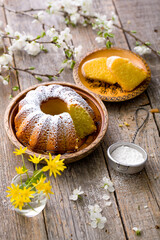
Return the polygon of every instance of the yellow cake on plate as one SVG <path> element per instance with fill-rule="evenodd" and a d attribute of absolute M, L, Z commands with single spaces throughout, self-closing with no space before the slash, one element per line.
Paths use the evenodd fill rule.
<path fill-rule="evenodd" d="M 98 80 L 106 82 L 110 84 L 115 84 L 117 81 L 115 76 L 108 70 L 106 62 L 107 62 L 107 58 L 105 57 L 99 57 L 101 58 L 96 58 L 88 61 L 83 64 L 82 69 L 82 73 L 84 77 L 89 79 Z"/>
<path fill-rule="evenodd" d="M 147 78 L 147 73 L 144 69 L 137 66 L 132 63 L 129 59 L 116 56 L 112 56 L 112 57 L 107 58 L 107 67 L 111 74 L 113 74 L 117 80 L 117 83 L 121 86 L 123 90 L 127 91 L 131 91 L 137 87 L 140 84 Z"/>

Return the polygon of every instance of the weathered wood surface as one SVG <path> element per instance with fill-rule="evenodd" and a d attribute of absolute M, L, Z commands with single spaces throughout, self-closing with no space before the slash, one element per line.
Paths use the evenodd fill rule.
<path fill-rule="evenodd" d="M 136 139 L 136 143 L 140 145 L 148 152 L 149 158 L 146 167 L 141 173 L 130 176 L 118 173 L 108 167 L 106 152 L 107 147 L 111 144 L 119 140 L 131 141 L 135 130 L 134 111 L 140 106 L 145 106 L 148 110 L 152 107 L 160 108 L 159 101 L 159 59 L 152 55 L 146 58 L 152 71 L 152 81 L 147 92 L 132 100 L 122 103 L 105 103 L 107 109 L 109 113 L 109 128 L 105 138 L 101 146 L 88 157 L 76 163 L 69 165 L 67 169 L 61 176 L 51 180 L 53 187 L 54 194 L 48 202 L 44 212 L 32 219 L 23 218 L 12 211 L 7 199 L 5 197 L 5 191 L 15 173 L 14 169 L 19 163 L 19 158 L 15 158 L 12 153 L 14 148 L 8 139 L 4 131 L 3 122 L 4 111 L 9 102 L 10 89 L 1 83 L 0 90 L 1 102 L 0 100 L 1 122 L 0 126 L 1 136 L 0 146 L 1 148 L 0 169 L 1 173 L 0 177 L 1 199 L 1 216 L 0 239 L 14 239 L 18 240 L 29 239 L 66 239 L 81 240 L 90 239 L 97 240 L 138 239 L 132 229 L 134 226 L 142 228 L 142 235 L 139 239 L 148 240 L 152 239 L 156 240 L 160 239 L 160 230 L 155 228 L 155 225 L 160 225 L 160 195 L 159 191 L 160 183 L 159 177 L 160 168 L 159 159 L 160 155 L 159 144 L 159 135 L 157 127 L 160 128 L 159 114 L 155 115 L 155 119 L 151 113 L 147 125 L 141 130 Z M 117 10 L 119 18 L 124 27 L 133 30 L 137 30 L 137 35 L 147 41 L 152 42 L 154 47 L 158 49 L 159 45 L 158 38 L 160 29 L 158 24 L 160 20 L 159 10 L 160 4 L 156 0 L 152 3 L 146 0 L 136 1 L 96 0 L 94 3 L 94 7 L 98 12 L 109 15 L 111 11 Z M 60 67 L 62 57 L 53 52 L 46 54 L 41 54 L 36 57 L 31 57 L 24 53 L 17 53 L 15 56 L 15 63 L 17 67 L 22 67 L 35 66 L 37 71 L 45 73 L 49 73 L 53 72 Z M 0 19 L 12 26 L 14 30 L 23 31 L 34 35 L 39 34 L 42 30 L 40 25 L 36 25 L 36 29 L 31 23 L 33 19 L 20 15 L 16 15 L 0 9 Z M 83 28 L 81 27 L 72 29 L 74 44 L 83 46 L 83 53 L 98 47 L 94 39 L 96 34 L 89 28 Z M 107 223 L 104 230 L 92 229 L 89 223 L 88 204 L 99 203 L 103 208 L 103 214 L 107 219 Z M 104 192 L 100 189 L 101 181 L 104 176 L 110 176 L 115 186 L 115 194 L 111 195 L 112 205 L 109 207 L 104 207 L 104 202 L 100 199 Z M 44 8 L 44 1 L 7 0 L 5 3 L 8 7 L 18 10 Z M 38 82 L 29 75 L 21 72 L 17 78 L 12 78 L 11 86 L 19 85 L 22 90 Z M 128 49 L 134 47 L 134 41 L 119 30 L 115 30 L 115 46 Z M 80 186 L 85 191 L 85 195 L 82 201 L 74 203 L 69 200 L 69 196 L 72 190 Z M 72 72 L 67 69 L 59 80 L 73 83 Z M 117 125 L 126 121 L 131 126 L 121 128 Z M 58 26 L 63 27 L 61 22 L 57 19 L 52 21 Z M 149 34 L 154 28 L 158 29 L 157 33 Z M 32 165 L 26 162 L 31 169 Z M 4 19 L 4 12 L 7 17 Z M 129 19 L 131 23 L 127 24 Z M 148 208 L 144 208 L 147 204 Z"/>

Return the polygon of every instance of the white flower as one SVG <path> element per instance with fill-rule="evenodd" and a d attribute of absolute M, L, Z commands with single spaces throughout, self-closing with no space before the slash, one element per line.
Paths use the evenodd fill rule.
<path fill-rule="evenodd" d="M 102 197 L 102 199 L 106 200 L 105 205 L 106 206 L 111 206 L 112 202 L 107 200 L 111 199 L 110 198 L 110 196 L 106 194 L 105 193 Z"/>
<path fill-rule="evenodd" d="M 103 184 L 104 189 L 109 191 L 110 192 L 114 192 L 115 190 L 113 186 L 113 184 L 109 178 L 105 177 L 103 178 L 104 186 Z"/>
<path fill-rule="evenodd" d="M 58 35 L 57 30 L 56 32 L 55 28 L 51 28 L 46 31 L 46 35 L 50 37 L 52 40 L 53 37 L 57 37 Z"/>
<path fill-rule="evenodd" d="M 114 22 L 115 23 L 117 24 L 118 22 L 118 17 L 115 13 L 115 12 L 112 11 L 111 13 L 112 19 Z"/>
<path fill-rule="evenodd" d="M 84 191 L 81 191 L 81 187 L 80 185 L 79 189 L 77 189 L 73 190 L 73 195 L 69 196 L 69 199 L 75 201 L 79 198 L 78 197 L 84 193 Z"/>
<path fill-rule="evenodd" d="M 38 20 L 42 22 L 44 19 L 44 12 L 43 11 L 39 11 L 37 14 L 37 16 Z"/>
<path fill-rule="evenodd" d="M 90 14 L 91 16 L 92 12 L 92 0 L 81 0 L 81 7 L 83 14 L 88 15 Z"/>
<path fill-rule="evenodd" d="M 136 230 L 142 231 L 136 227 L 133 227 L 132 230 L 134 231 L 138 231 Z"/>
<path fill-rule="evenodd" d="M 101 215 L 101 213 L 97 213 L 95 214 L 90 216 L 91 221 L 92 220 L 91 224 L 92 228 L 94 228 L 98 227 L 99 229 L 103 229 L 106 222 L 107 222 L 106 218 Z"/>
<path fill-rule="evenodd" d="M 137 228 L 138 227 L 133 227 L 132 230 L 135 231 L 136 235 L 141 235 L 141 229 Z"/>
<path fill-rule="evenodd" d="M 96 205 L 88 205 L 88 207 L 90 211 L 90 213 L 98 213 L 102 212 L 102 210 L 98 204 L 94 204 Z"/>
<path fill-rule="evenodd" d="M 9 36 L 14 37 L 14 32 L 12 28 L 10 27 L 12 26 L 7 25 L 5 29 L 5 31 Z"/>
<path fill-rule="evenodd" d="M 110 199 L 110 196 L 106 194 L 105 193 L 102 197 L 102 199 L 106 200 L 106 201 Z"/>
<path fill-rule="evenodd" d="M 4 77 L 0 75 L 0 81 L 4 81 Z"/>
<path fill-rule="evenodd" d="M 105 39 L 104 37 L 96 37 L 95 40 L 99 43 L 104 43 Z"/>
<path fill-rule="evenodd" d="M 4 79 L 3 82 L 4 85 L 8 85 L 8 81 Z"/>
<path fill-rule="evenodd" d="M 70 33 L 70 28 L 66 27 L 63 31 L 61 31 L 59 38 L 60 41 L 64 41 L 64 39 L 67 43 L 68 42 L 72 39 L 72 35 Z"/>
<path fill-rule="evenodd" d="M 106 201 L 105 206 L 111 206 L 112 204 L 112 202 L 110 201 Z"/>
<path fill-rule="evenodd" d="M 8 48 L 9 52 L 12 52 L 16 50 L 20 50 L 24 49 L 25 45 L 26 47 L 27 42 L 26 41 L 26 37 L 21 36 L 19 39 L 14 39 L 12 45 Z"/>
<path fill-rule="evenodd" d="M 10 63 L 11 63 L 12 59 L 12 56 L 8 54 L 2 54 L 4 55 L 0 56 L 0 65 L 6 65 Z"/>
<path fill-rule="evenodd" d="M 8 85 L 8 81 L 2 76 L 0 74 L 0 82 L 1 80 L 4 85 Z"/>
<path fill-rule="evenodd" d="M 151 53 L 151 49 L 150 49 L 147 47 L 143 45 L 142 46 L 138 46 L 134 47 L 135 53 L 136 51 L 139 55 L 150 54 Z"/>
<path fill-rule="evenodd" d="M 51 0 L 47 2 L 47 7 L 49 10 L 49 12 L 53 14 L 54 13 L 56 13 L 60 11 L 61 7 L 62 6 L 60 1 Z"/>
<path fill-rule="evenodd" d="M 65 11 L 70 14 L 72 14 L 76 12 L 77 12 L 77 7 L 74 1 L 72 0 L 73 1 L 69 0 L 64 0 L 62 1 L 62 5 L 64 9 L 64 11 Z"/>
<path fill-rule="evenodd" d="M 110 20 L 106 22 L 106 25 L 108 29 L 108 33 L 111 33 L 113 28 L 113 22 L 114 21 Z"/>
<path fill-rule="evenodd" d="M 70 19 L 73 24 L 77 24 L 77 22 L 78 22 L 80 18 L 80 14 L 78 13 L 73 13 L 72 15 L 71 13 Z"/>
<path fill-rule="evenodd" d="M 41 50 L 40 49 L 40 44 L 33 41 L 31 43 L 27 43 L 25 48 L 26 52 L 30 55 L 36 56 Z"/>
<path fill-rule="evenodd" d="M 74 49 L 74 55 L 76 59 L 77 59 L 81 56 L 82 46 L 80 45 Z"/>

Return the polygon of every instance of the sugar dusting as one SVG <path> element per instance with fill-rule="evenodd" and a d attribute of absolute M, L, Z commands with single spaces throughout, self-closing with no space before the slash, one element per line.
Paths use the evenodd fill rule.
<path fill-rule="evenodd" d="M 141 153 L 137 150 L 133 148 L 126 146 L 121 146 L 117 148 L 111 153 L 112 158 L 116 160 L 117 162 L 127 165 L 133 165 L 142 163 L 144 161 L 144 157 L 143 157 L 142 153 Z"/>
<path fill-rule="evenodd" d="M 33 127 L 33 133 L 35 129 L 35 126 L 38 126 L 40 132 L 42 128 L 42 127 L 49 130 L 45 132 L 46 138 L 50 143 L 49 138 L 51 134 L 52 136 L 52 144 L 56 149 L 56 143 L 54 143 L 53 138 L 54 137 L 55 139 L 58 129 L 58 122 L 60 122 L 63 118 L 63 120 L 65 124 L 65 131 L 64 131 L 67 136 L 69 136 L 72 141 L 70 129 L 71 130 L 72 128 L 72 135 L 76 135 L 75 130 L 74 128 L 73 130 L 73 121 L 69 113 L 64 112 L 60 114 L 52 116 L 53 115 L 46 114 L 42 112 L 40 107 L 42 102 L 49 100 L 51 98 L 58 98 L 65 102 L 69 107 L 72 104 L 80 106 L 87 110 L 88 113 L 93 117 L 94 117 L 94 113 L 92 109 L 84 99 L 75 91 L 69 87 L 64 87 L 60 85 L 51 85 L 47 86 L 41 86 L 37 88 L 34 90 L 29 91 L 26 95 L 26 97 L 22 100 L 21 101 L 19 105 L 20 109 L 17 115 L 18 116 L 22 115 L 22 113 L 26 113 L 21 125 L 22 128 L 22 126 L 26 128 L 33 119 L 35 119 L 35 123 Z M 68 144 L 74 145 L 70 142 Z"/>

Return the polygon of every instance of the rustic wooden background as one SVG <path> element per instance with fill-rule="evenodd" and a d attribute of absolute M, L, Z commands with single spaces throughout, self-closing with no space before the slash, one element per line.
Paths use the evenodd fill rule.
<path fill-rule="evenodd" d="M 13 93 L 14 97 L 18 92 L 12 92 L 11 88 L 16 85 L 20 86 L 20 91 L 25 89 L 30 86 L 38 82 L 29 75 L 24 73 L 17 75 L 13 74 L 9 86 L 4 86 L 0 81 L 0 173 L 0 206 L 1 212 L 0 239 L 5 240 L 49 240 L 57 239 L 60 240 L 120 240 L 129 239 L 160 240 L 160 213 L 160 152 L 159 148 L 160 120 L 160 114 L 150 115 L 147 126 L 143 128 L 137 137 L 136 142 L 148 152 L 149 158 L 145 168 L 141 173 L 129 176 L 116 172 L 109 167 L 107 161 L 106 150 L 109 145 L 119 140 L 131 141 L 135 130 L 134 112 L 139 106 L 143 106 L 147 109 L 156 108 L 160 108 L 160 59 L 152 54 L 145 57 L 152 71 L 152 81 L 147 91 L 135 99 L 126 102 L 118 103 L 105 103 L 107 109 L 109 113 L 109 127 L 105 138 L 102 144 L 91 155 L 76 163 L 70 164 L 62 176 L 52 179 L 53 190 L 55 194 L 51 196 L 44 211 L 35 218 L 28 219 L 18 215 L 12 210 L 5 193 L 6 188 L 10 183 L 12 178 L 15 174 L 15 168 L 20 162 L 20 158 L 13 155 L 14 147 L 8 139 L 3 127 L 3 119 L 5 110 L 10 101 L 8 96 Z M 110 11 L 114 11 L 118 14 L 119 20 L 119 24 L 129 30 L 136 30 L 138 35 L 142 40 L 151 42 L 153 47 L 160 51 L 160 0 L 154 0 L 151 1 L 147 0 L 94 0 L 94 7 L 99 13 L 110 15 Z M 99 203 L 103 205 L 101 198 L 102 192 L 100 194 L 100 182 L 104 176 L 110 177 L 114 184 L 116 191 L 111 196 L 112 206 L 103 208 L 103 215 L 107 217 L 107 222 L 103 230 L 93 229 L 89 226 L 88 204 Z M 36 57 L 32 57 L 22 52 L 16 54 L 14 58 L 14 64 L 18 67 L 24 67 L 35 66 L 37 71 L 44 73 L 54 73 L 60 66 L 62 60 L 62 56 L 53 52 L 46 54 L 40 54 Z M 40 25 L 36 25 L 36 29 L 31 23 L 32 19 L 28 17 L 8 12 L 1 7 L 0 10 L 0 18 L 4 23 L 12 26 L 14 30 L 30 33 L 35 36 L 42 31 Z M 81 27 L 72 29 L 74 45 L 83 45 L 83 54 L 98 47 L 94 39 L 96 35 L 89 27 L 86 28 Z M 3 2 L 8 8 L 18 10 L 26 10 L 32 8 L 36 9 L 45 7 L 45 1 L 41 0 L 7 0 Z M 122 31 L 115 29 L 115 46 L 133 50 L 135 44 L 135 40 L 126 35 Z M 86 194 L 80 202 L 72 202 L 68 199 L 71 191 L 80 185 Z M 58 81 L 65 81 L 74 83 L 71 70 L 66 70 Z M 142 234 L 139 238 L 131 229 L 136 226 L 142 229 Z M 54 18 L 53 21 L 57 27 L 64 28 L 60 20 Z M 118 126 L 125 121 L 131 126 L 121 128 Z M 32 168 L 32 164 L 26 161 L 28 167 Z M 9 41 L 5 43 L 10 45 Z M 148 208 L 144 208 L 147 204 Z"/>

